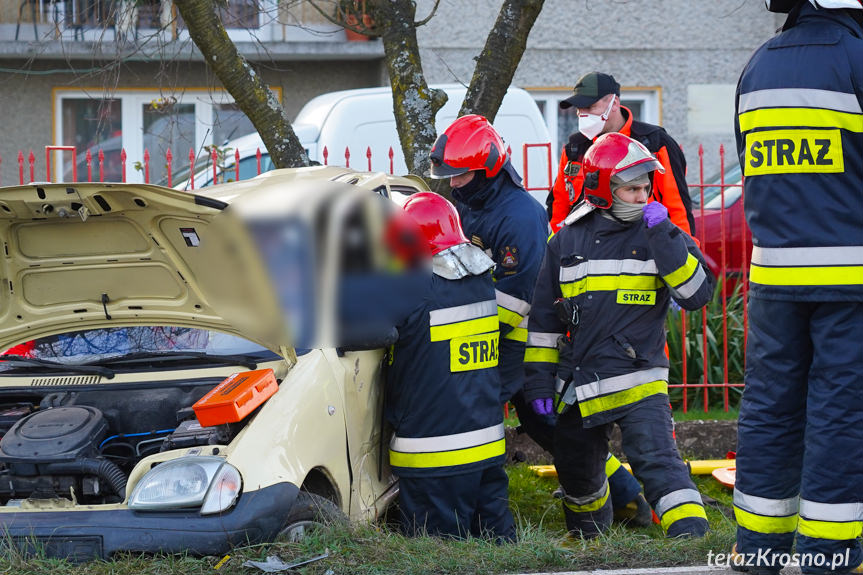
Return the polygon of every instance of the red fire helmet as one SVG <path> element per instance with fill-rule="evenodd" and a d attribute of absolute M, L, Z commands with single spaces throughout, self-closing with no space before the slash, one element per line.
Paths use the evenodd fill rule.
<path fill-rule="evenodd" d="M 410 196 L 402 208 L 418 224 L 429 246 L 432 256 L 450 247 L 469 242 L 462 230 L 458 213 L 453 205 L 443 197 L 433 192 L 420 192 Z"/>
<path fill-rule="evenodd" d="M 490 178 L 496 176 L 507 161 L 507 150 L 502 138 L 485 117 L 473 114 L 457 118 L 437 139 L 430 153 L 432 178 L 442 179 L 463 174 L 473 170 L 485 170 L 486 176 Z"/>
<path fill-rule="evenodd" d="M 599 136 L 585 154 L 582 164 L 584 176 L 584 192 L 586 201 L 599 209 L 609 209 L 613 201 L 610 183 L 613 175 L 625 183 L 654 170 L 664 173 L 665 169 L 643 144 L 620 133 L 612 132 Z"/>

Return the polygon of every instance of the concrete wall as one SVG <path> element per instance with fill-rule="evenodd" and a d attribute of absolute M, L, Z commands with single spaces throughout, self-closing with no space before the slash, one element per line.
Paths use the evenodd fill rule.
<path fill-rule="evenodd" d="M 45 179 L 44 145 L 53 143 L 52 91 L 57 88 L 91 88 L 95 97 L 107 96 L 113 88 L 142 88 L 158 90 L 160 86 L 165 94 L 185 88 L 212 88 L 221 86 L 214 75 L 200 62 L 185 62 L 155 63 L 129 62 L 103 69 L 84 63 L 76 63 L 77 73 L 41 74 L 46 70 L 67 69 L 67 62 L 45 61 L 34 62 L 2 60 L 0 68 L 30 70 L 30 74 L 0 72 L 0 100 L 3 104 L 2 137 L 0 141 L 0 185 L 18 184 L 19 179 L 17 157 L 19 149 L 26 154 L 32 148 L 37 158 L 36 181 Z M 335 90 L 376 86 L 381 84 L 380 60 L 334 62 L 330 61 L 276 62 L 258 68 L 268 85 L 281 88 L 285 108 L 289 117 L 293 118 L 303 105 L 314 96 Z M 29 177 L 29 167 L 25 162 L 25 182 Z"/>
<path fill-rule="evenodd" d="M 719 143 L 725 145 L 733 162 L 733 87 L 753 50 L 771 36 L 781 21 L 764 9 L 763 3 L 751 0 L 641 0 L 625 2 L 610 0 L 547 0 L 529 38 L 527 50 L 514 78 L 514 84 L 526 88 L 570 90 L 579 76 L 594 69 L 610 73 L 624 86 L 661 87 L 661 123 L 684 148 L 690 165 L 690 179 L 697 179 L 697 150 L 699 143 L 705 146 L 707 173 L 717 169 Z M 497 17 L 501 2 L 497 0 L 442 0 L 437 15 L 419 33 L 423 65 L 430 82 L 470 82 L 474 61 Z M 418 18 L 427 14 L 434 0 L 419 0 Z"/>

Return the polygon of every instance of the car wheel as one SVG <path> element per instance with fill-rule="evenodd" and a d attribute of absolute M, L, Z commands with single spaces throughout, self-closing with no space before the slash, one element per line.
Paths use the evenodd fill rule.
<path fill-rule="evenodd" d="M 338 506 L 331 501 L 316 494 L 300 491 L 295 502 L 286 518 L 285 525 L 279 535 L 280 540 L 292 542 L 300 542 L 317 529 L 336 524 L 348 524 L 348 519 Z"/>

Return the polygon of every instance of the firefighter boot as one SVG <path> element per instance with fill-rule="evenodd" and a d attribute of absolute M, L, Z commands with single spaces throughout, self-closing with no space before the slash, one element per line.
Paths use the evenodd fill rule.
<path fill-rule="evenodd" d="M 634 499 L 621 509 L 614 508 L 614 520 L 628 526 L 635 527 L 647 527 L 651 525 L 653 521 L 653 511 L 641 492 Z"/>
<path fill-rule="evenodd" d="M 735 543 L 731 550 L 730 559 L 730 566 L 733 571 L 746 573 L 750 575 L 778 575 L 782 568 L 778 568 L 759 566 L 747 566 L 746 563 L 748 558 L 737 552 L 737 544 Z"/>

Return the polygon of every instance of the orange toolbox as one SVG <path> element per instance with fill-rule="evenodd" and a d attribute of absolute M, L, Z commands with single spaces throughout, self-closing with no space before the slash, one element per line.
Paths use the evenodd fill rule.
<path fill-rule="evenodd" d="M 278 385 L 272 369 L 263 369 L 236 373 L 228 377 L 205 395 L 193 405 L 193 409 L 200 425 L 205 427 L 241 421 L 256 408 L 262 404 L 277 391 Z"/>

